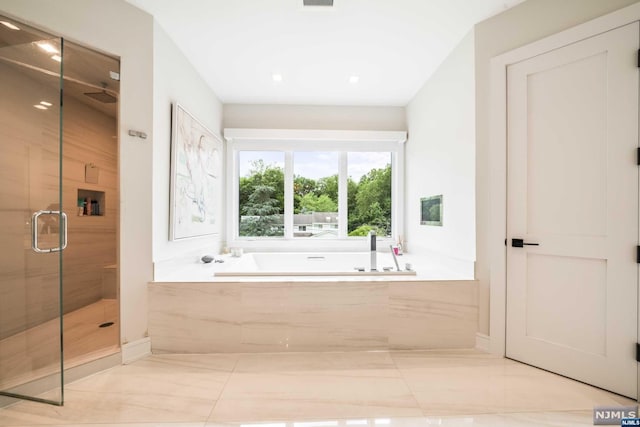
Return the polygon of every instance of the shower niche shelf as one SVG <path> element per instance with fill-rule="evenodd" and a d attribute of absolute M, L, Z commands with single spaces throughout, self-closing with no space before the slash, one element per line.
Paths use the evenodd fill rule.
<path fill-rule="evenodd" d="M 77 216 L 104 216 L 106 208 L 105 197 L 105 192 L 85 189 L 78 189 L 77 194 Z"/>

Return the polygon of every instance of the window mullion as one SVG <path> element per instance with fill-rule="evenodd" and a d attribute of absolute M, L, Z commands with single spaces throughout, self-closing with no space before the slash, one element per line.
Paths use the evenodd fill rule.
<path fill-rule="evenodd" d="M 347 238 L 348 222 L 348 193 L 347 176 L 348 172 L 347 153 L 348 152 L 342 151 L 339 154 L 338 192 L 338 207 L 339 219 L 338 238 Z"/>
<path fill-rule="evenodd" d="M 293 151 L 285 151 L 284 186 L 284 222 L 285 232 L 284 234 L 286 239 L 292 239 L 293 237 L 294 226 L 293 215 L 293 203 L 294 199 L 293 192 Z"/>
<path fill-rule="evenodd" d="M 239 235 L 239 170 L 237 149 L 233 144 L 229 144 L 227 151 L 228 176 L 233 177 L 233 179 L 226 179 L 226 191 L 227 209 L 226 213 L 227 219 L 227 238 L 233 240 L 238 239 Z"/>

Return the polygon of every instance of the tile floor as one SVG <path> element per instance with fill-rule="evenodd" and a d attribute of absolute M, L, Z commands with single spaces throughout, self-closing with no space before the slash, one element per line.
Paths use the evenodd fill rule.
<path fill-rule="evenodd" d="M 154 355 L 129 365 L 119 366 L 67 385 L 65 395 L 65 407 L 58 407 L 23 401 L 0 411 L 0 426 L 123 426 L 278 427 L 366 426 L 416 427 L 437 425 L 454 426 L 569 426 L 592 425 L 592 408 L 597 405 L 635 405 L 634 401 L 522 364 L 471 350 L 451 351 L 315 353 L 186 355 Z"/>
<path fill-rule="evenodd" d="M 0 389 L 7 389 L 36 377 L 42 377 L 58 371 L 60 366 L 59 339 L 60 324 L 59 319 L 54 319 L 7 338 L 0 340 Z M 118 302 L 114 299 L 103 299 L 64 315 L 64 349 L 65 367 L 70 368 L 119 351 Z M 105 322 L 113 322 L 112 326 L 104 328 L 98 326 Z"/>

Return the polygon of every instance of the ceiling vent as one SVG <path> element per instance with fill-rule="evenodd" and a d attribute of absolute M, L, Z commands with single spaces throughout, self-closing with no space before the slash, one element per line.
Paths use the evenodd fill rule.
<path fill-rule="evenodd" d="M 303 0 L 303 5 L 306 6 L 327 6 L 332 7 L 334 2 L 333 0 Z"/>

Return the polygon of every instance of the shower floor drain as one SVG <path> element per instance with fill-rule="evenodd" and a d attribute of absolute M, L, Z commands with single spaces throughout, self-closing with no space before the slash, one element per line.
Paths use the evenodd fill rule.
<path fill-rule="evenodd" d="M 114 322 L 107 322 L 100 324 L 99 327 L 102 328 L 110 327 L 110 326 L 114 325 Z"/>

